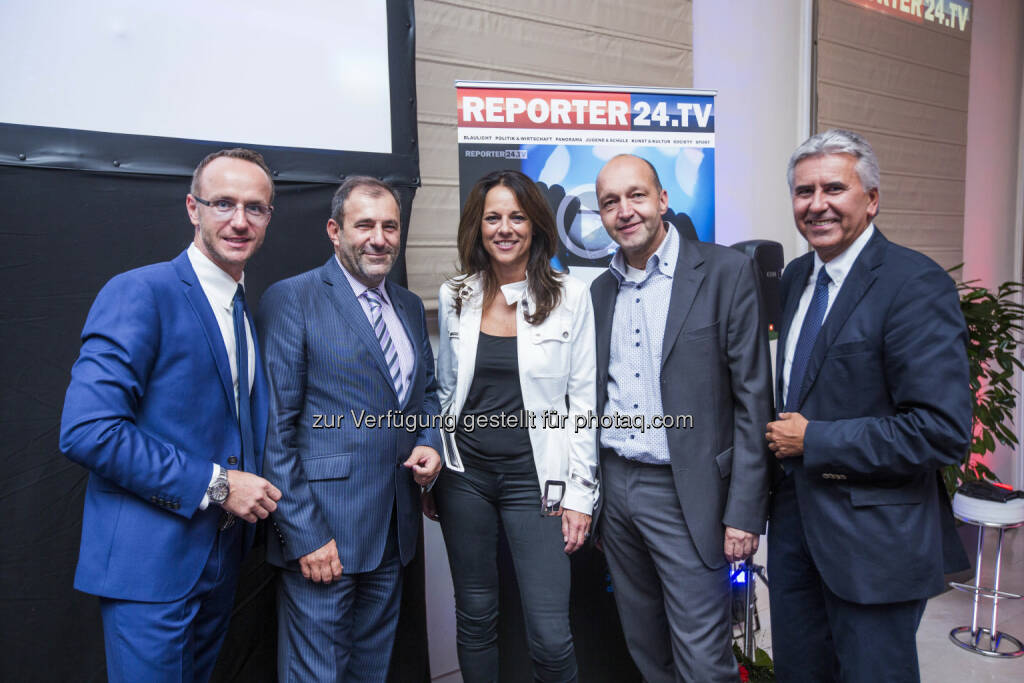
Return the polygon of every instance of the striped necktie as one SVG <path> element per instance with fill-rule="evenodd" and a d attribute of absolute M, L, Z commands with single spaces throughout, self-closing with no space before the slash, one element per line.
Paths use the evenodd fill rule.
<path fill-rule="evenodd" d="M 385 358 L 400 404 L 404 403 L 404 384 L 400 365 L 397 350 L 392 340 L 382 314 L 383 301 L 381 293 L 375 287 L 365 290 L 364 295 L 370 306 L 371 322 Z"/>

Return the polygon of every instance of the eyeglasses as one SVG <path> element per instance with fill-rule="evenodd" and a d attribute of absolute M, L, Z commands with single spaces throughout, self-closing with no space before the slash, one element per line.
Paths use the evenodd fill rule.
<path fill-rule="evenodd" d="M 205 200 L 193 195 L 193 198 L 198 202 L 210 208 L 218 218 L 225 219 L 232 217 L 239 208 L 242 208 L 246 217 L 254 222 L 265 222 L 269 220 L 273 211 L 274 207 L 270 205 L 260 204 L 242 204 L 229 199 L 220 199 L 212 201 Z"/>

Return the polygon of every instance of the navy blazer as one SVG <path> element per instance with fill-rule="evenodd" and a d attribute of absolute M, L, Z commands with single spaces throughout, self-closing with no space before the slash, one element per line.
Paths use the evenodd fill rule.
<path fill-rule="evenodd" d="M 966 558 L 953 526 L 949 502 L 938 469 L 959 462 L 970 444 L 972 408 L 966 352 L 966 328 L 954 283 L 945 271 L 925 255 L 889 242 L 877 229 L 855 261 L 820 330 L 800 388 L 797 411 L 808 420 L 803 457 L 794 460 L 794 481 L 808 548 L 826 585 L 842 599 L 863 604 L 896 602 L 929 597 L 943 591 L 943 572 L 966 567 Z M 777 356 L 777 405 L 784 405 L 781 389 L 786 340 L 798 303 L 815 263 L 810 252 L 789 264 L 782 278 L 783 313 Z"/>
<path fill-rule="evenodd" d="M 421 300 L 408 290 L 387 281 L 387 291 L 413 347 L 416 366 L 404 406 L 400 405 L 377 338 L 341 267 L 333 255 L 324 266 L 276 283 L 265 292 L 260 305 L 260 333 L 264 343 L 270 401 L 265 476 L 282 490 L 282 498 L 272 516 L 275 532 L 269 535 L 268 561 L 277 566 L 297 568 L 297 559 L 335 539 L 345 574 L 370 571 L 377 567 L 384 552 L 392 510 L 396 508 L 399 549 L 403 565 L 414 557 L 420 525 L 419 488 L 408 469 L 401 466 L 416 445 L 428 445 L 441 452 L 439 431 L 427 422 L 439 413 L 433 359 Z M 408 429 L 400 426 L 399 419 L 416 420 Z M 383 423 L 358 422 L 361 417 Z"/>
<path fill-rule="evenodd" d="M 170 601 L 184 596 L 195 584 L 210 555 L 222 509 L 218 506 L 197 510 L 212 477 L 211 462 L 232 470 L 243 457 L 229 362 L 223 337 L 185 251 L 173 260 L 122 273 L 108 282 L 97 296 L 83 328 L 81 353 L 72 370 L 61 422 L 60 447 L 67 456 L 91 470 L 86 492 L 80 553 L 75 588 L 109 598 L 143 601 Z M 250 397 L 255 431 L 255 461 L 243 463 L 246 471 L 260 473 L 266 423 L 266 387 L 262 369 L 258 363 Z M 246 549 L 252 540 L 252 525 L 247 525 Z"/>

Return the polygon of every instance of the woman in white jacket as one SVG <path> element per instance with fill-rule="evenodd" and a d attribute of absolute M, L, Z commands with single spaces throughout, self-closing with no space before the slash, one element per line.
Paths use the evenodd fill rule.
<path fill-rule="evenodd" d="M 458 245 L 461 273 L 440 287 L 438 381 L 442 410 L 454 416 L 455 434 L 446 435 L 446 466 L 425 509 L 442 524 L 455 589 L 458 653 L 463 679 L 470 683 L 498 680 L 497 622 L 499 589 L 497 555 L 499 520 L 509 542 L 519 586 L 536 681 L 576 681 L 577 669 L 569 625 L 570 554 L 585 543 L 597 494 L 597 435 L 590 422 L 595 405 L 595 333 L 589 290 L 583 283 L 550 267 L 558 239 L 551 210 L 533 182 L 518 171 L 499 171 L 483 177 L 470 192 L 459 223 Z"/>

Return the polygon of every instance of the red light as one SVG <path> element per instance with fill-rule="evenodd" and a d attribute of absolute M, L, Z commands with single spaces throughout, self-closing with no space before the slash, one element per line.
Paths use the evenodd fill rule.
<path fill-rule="evenodd" d="M 1013 490 L 1011 486 L 1007 484 L 1004 483 L 992 482 L 993 485 L 1000 488 L 1007 490 Z"/>

